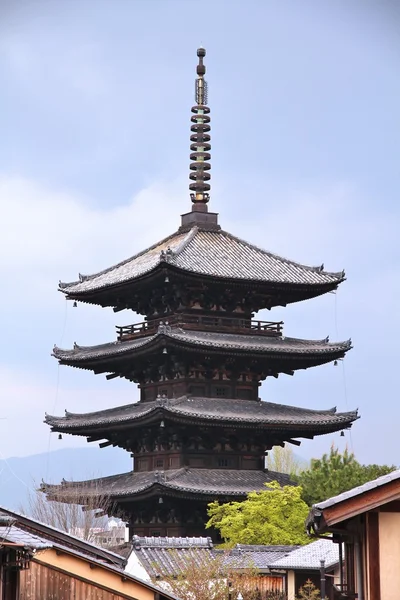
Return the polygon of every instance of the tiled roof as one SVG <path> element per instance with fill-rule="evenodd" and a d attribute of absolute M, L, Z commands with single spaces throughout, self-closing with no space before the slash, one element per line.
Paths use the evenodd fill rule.
<path fill-rule="evenodd" d="M 57 431 L 61 430 L 65 431 L 85 428 L 86 432 L 96 428 L 125 424 L 131 426 L 136 420 L 139 424 L 153 413 L 155 418 L 159 418 L 160 414 L 173 420 L 177 416 L 209 421 L 250 424 L 257 424 L 266 428 L 271 426 L 275 429 L 292 427 L 308 429 L 316 424 L 322 428 L 341 425 L 346 426 L 358 418 L 357 411 L 342 413 L 337 413 L 335 408 L 328 410 L 313 410 L 261 401 L 219 398 L 217 403 L 214 398 L 184 397 L 176 399 L 161 399 L 151 402 L 142 402 L 91 413 L 81 414 L 66 412 L 64 417 L 57 417 L 46 415 L 45 422 L 53 427 Z"/>
<path fill-rule="evenodd" d="M 264 571 L 269 570 L 276 561 L 287 556 L 296 550 L 300 546 L 278 545 L 253 545 L 237 544 L 230 552 L 231 557 L 242 557 L 246 559 L 248 564 L 250 564 L 257 569 Z"/>
<path fill-rule="evenodd" d="M 162 590 L 148 581 L 144 581 L 133 574 L 126 573 L 123 569 L 126 564 L 126 559 L 114 552 L 101 548 L 58 529 L 0 506 L 0 546 L 2 539 L 14 543 L 23 544 L 25 548 L 35 550 L 44 550 L 48 548 L 59 549 L 90 561 L 90 563 L 114 572 L 121 576 L 126 577 L 158 594 L 166 600 L 180 600 L 166 590 Z M 8 526 L 6 524 L 8 516 Z"/>
<path fill-rule="evenodd" d="M 137 495 L 148 490 L 154 486 L 176 494 L 203 496 L 213 498 L 224 496 L 244 498 L 250 491 L 258 491 L 264 489 L 264 484 L 276 480 L 282 485 L 287 485 L 291 483 L 289 475 L 270 471 L 217 469 L 203 469 L 199 468 L 191 469 L 187 467 L 165 471 L 143 472 L 132 472 L 96 479 L 79 482 L 64 482 L 60 485 L 42 484 L 42 489 L 50 496 L 62 489 L 63 498 L 68 499 L 68 491 L 71 490 L 72 497 L 76 499 L 76 490 L 84 491 L 85 496 L 96 496 L 105 493 L 114 499 Z"/>
<path fill-rule="evenodd" d="M 205 349 L 223 349 L 227 352 L 242 354 L 261 354 L 297 357 L 301 358 L 306 355 L 322 355 L 343 356 L 351 347 L 351 340 L 343 342 L 330 343 L 328 338 L 321 340 L 308 340 L 277 336 L 249 335 L 194 331 L 178 328 L 161 326 L 159 332 L 153 335 L 128 341 L 120 341 L 94 346 L 87 347 L 75 345 L 72 350 L 64 350 L 54 346 L 53 355 L 62 362 L 71 362 L 76 363 L 135 353 L 139 350 L 147 347 L 151 348 L 163 340 L 172 344 L 181 344 L 193 347 L 201 347 Z"/>
<path fill-rule="evenodd" d="M 0 543 L 2 539 L 16 544 L 21 544 L 26 548 L 38 550 L 47 548 L 52 547 L 52 543 L 44 538 L 25 531 L 14 525 L 8 527 L 0 527 Z"/>
<path fill-rule="evenodd" d="M 150 577 L 163 579 L 162 578 L 168 575 L 179 575 L 182 571 L 182 566 L 186 561 L 195 562 L 200 568 L 205 561 L 213 558 L 214 554 L 213 545 L 210 538 L 198 537 L 141 537 L 134 535 L 132 541 L 131 552 L 135 554 L 137 558 Z M 127 567 L 130 565 L 129 559 Z"/>
<path fill-rule="evenodd" d="M 325 568 L 329 569 L 339 562 L 339 552 L 338 545 L 333 543 L 331 539 L 320 539 L 307 545 L 299 547 L 285 556 L 278 559 L 269 565 L 273 569 L 281 569 L 306 570 L 319 569 L 321 560 L 325 560 Z"/>
<path fill-rule="evenodd" d="M 122 567 L 124 563 L 120 556 L 97 546 L 87 541 L 47 524 L 41 522 L 14 511 L 12 511 L 4 507 L 0 507 L 0 515 L 13 519 L 14 523 L 9 529 L 10 533 L 14 527 L 19 530 L 15 535 L 24 536 L 27 541 L 30 540 L 34 543 L 45 543 L 49 547 L 55 547 L 68 549 L 78 555 L 88 557 L 92 560 L 98 559 L 100 562 L 114 564 Z M 4 526 L 5 530 L 8 527 Z"/>
<path fill-rule="evenodd" d="M 167 263 L 176 268 L 186 272 L 226 279 L 246 280 L 258 282 L 269 282 L 273 284 L 281 284 L 296 285 L 334 289 L 344 278 L 344 272 L 334 273 L 324 272 L 323 267 L 309 267 L 285 259 L 250 244 L 224 231 L 205 231 L 195 225 L 189 232 L 177 232 L 131 258 L 96 274 L 88 276 L 80 275 L 79 281 L 70 283 L 60 283 L 60 288 L 67 294 L 85 294 L 132 281 L 156 269 L 159 265 Z"/>
<path fill-rule="evenodd" d="M 400 470 L 397 470 L 385 475 L 349 490 L 315 505 L 313 508 L 322 510 L 333 506 L 354 497 L 374 489 L 385 485 L 393 481 L 400 479 Z"/>
<path fill-rule="evenodd" d="M 186 560 L 195 561 L 201 568 L 202 562 L 222 555 L 225 564 L 232 568 L 243 568 L 247 567 L 256 568 L 262 571 L 268 571 L 271 565 L 277 560 L 296 550 L 299 546 L 278 546 L 246 545 L 238 544 L 232 549 L 226 552 L 214 548 L 210 538 L 200 537 L 144 537 L 134 536 L 132 540 L 132 550 L 150 576 L 161 578 L 166 575 L 175 575 L 180 573 Z"/>
<path fill-rule="evenodd" d="M 328 570 L 339 562 L 339 553 L 337 544 L 333 544 L 330 539 L 325 540 L 321 539 L 305 546 L 259 545 L 252 545 L 238 544 L 228 552 L 223 552 L 224 560 L 232 568 L 242 568 L 246 566 L 250 566 L 264 572 L 290 570 L 320 570 L 320 560 L 325 560 L 325 566 Z M 201 566 L 202 561 L 221 555 L 222 551 L 214 548 L 210 538 L 141 537 L 133 536 L 131 552 L 135 554 L 137 558 L 150 576 L 161 578 L 166 575 L 174 575 L 179 574 L 186 560 L 195 561 Z"/>
<path fill-rule="evenodd" d="M 252 545 L 238 544 L 230 550 L 223 553 L 224 561 L 232 568 L 242 568 L 248 566 L 258 569 L 262 572 L 290 570 L 320 570 L 320 560 L 325 560 L 325 566 L 328 570 L 339 562 L 338 546 L 328 539 L 322 539 L 305 546 L 259 545 Z M 188 560 L 195 560 L 200 566 L 203 561 L 222 554 L 220 550 L 214 548 L 210 538 L 139 537 L 135 535 L 132 540 L 132 550 L 150 576 L 161 578 L 166 575 L 175 575 L 181 573 L 182 565 Z"/>

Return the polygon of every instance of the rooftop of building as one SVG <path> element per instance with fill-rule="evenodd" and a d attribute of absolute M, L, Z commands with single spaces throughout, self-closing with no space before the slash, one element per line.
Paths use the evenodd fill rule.
<path fill-rule="evenodd" d="M 219 497 L 243 498 L 251 491 L 258 491 L 264 489 L 266 483 L 277 481 L 282 485 L 292 485 L 289 475 L 272 471 L 194 468 L 184 467 L 179 469 L 172 469 L 165 471 L 132 472 L 79 482 L 71 482 L 63 481 L 60 485 L 42 484 L 42 489 L 50 496 L 62 492 L 63 500 L 68 502 L 68 493 L 71 492 L 71 498 L 76 501 L 77 489 L 86 497 L 96 497 L 105 493 L 115 500 L 121 498 L 140 495 L 144 493 L 148 494 L 152 487 L 158 495 L 163 489 L 171 495 L 189 496 L 213 500 Z"/>
<path fill-rule="evenodd" d="M 346 278 L 344 272 L 326 272 L 323 266 L 313 267 L 305 266 L 278 256 L 240 239 L 223 230 L 205 231 L 201 226 L 196 225 L 187 232 L 178 231 L 143 251 L 124 261 L 93 275 L 80 275 L 78 281 L 67 283 L 60 282 L 60 289 L 69 296 L 90 294 L 96 291 L 131 282 L 160 268 L 170 267 L 183 272 L 226 280 L 250 281 L 284 285 L 334 289 Z"/>
<path fill-rule="evenodd" d="M 335 407 L 328 410 L 314 410 L 262 401 L 252 401 L 239 399 L 219 398 L 217 403 L 214 398 L 184 397 L 174 399 L 160 398 L 155 401 L 138 402 L 133 404 L 94 412 L 81 414 L 66 412 L 64 417 L 46 415 L 45 422 L 50 425 L 54 431 L 78 432 L 83 435 L 102 429 L 125 426 L 130 428 L 137 422 L 139 427 L 144 422 L 148 423 L 153 419 L 168 418 L 172 420 L 176 417 L 180 419 L 184 418 L 202 420 L 219 424 L 223 422 L 238 425 L 245 425 L 276 429 L 285 428 L 303 428 L 308 432 L 314 427 L 324 433 L 327 428 L 336 427 L 348 427 L 357 417 L 357 411 L 343 413 L 337 412 Z"/>
<path fill-rule="evenodd" d="M 213 545 L 211 538 L 203 537 L 145 537 L 133 536 L 130 547 L 130 553 L 134 553 L 150 577 L 160 579 L 164 576 L 179 574 L 186 562 L 194 560 L 200 564 L 202 560 L 220 556 L 228 563 L 231 568 L 254 568 L 263 573 L 292 570 L 320 570 L 320 560 L 325 560 L 326 570 L 332 569 L 339 561 L 339 555 L 338 546 L 329 540 L 318 540 L 305 546 L 291 545 L 254 545 L 238 544 L 228 550 L 220 550 Z M 125 556 L 129 556 L 125 547 L 123 551 Z"/>
<path fill-rule="evenodd" d="M 325 560 L 325 568 L 330 569 L 339 563 L 339 553 L 338 544 L 332 543 L 332 539 L 319 539 L 309 544 L 299 547 L 285 556 L 275 560 L 272 568 L 277 569 L 309 570 L 314 569 L 316 570 L 320 568 L 321 560 Z"/>
<path fill-rule="evenodd" d="M 321 340 L 310 340 L 279 336 L 275 337 L 205 331 L 184 330 L 179 327 L 162 325 L 155 334 L 126 341 L 119 341 L 88 347 L 75 344 L 72 349 L 64 350 L 55 346 L 52 354 L 63 363 L 73 362 L 82 364 L 84 369 L 85 363 L 132 354 L 138 355 L 152 351 L 155 347 L 164 342 L 188 348 L 198 348 L 218 351 L 222 349 L 229 353 L 243 355 L 259 354 L 266 355 L 287 355 L 301 359 L 305 356 L 326 356 L 329 362 L 334 357 L 343 357 L 346 352 L 351 349 L 351 340 L 339 342 L 330 342 L 328 337 Z"/>
<path fill-rule="evenodd" d="M 61 551 L 81 558 L 100 568 L 101 567 L 116 573 L 144 586 L 170 600 L 177 600 L 174 595 L 165 590 L 161 590 L 156 586 L 137 577 L 133 574 L 127 574 L 124 568 L 128 560 L 118 553 L 104 549 L 61 530 L 6 508 L 0 506 L 0 540 L 3 545 L 7 543 L 30 552 L 32 557 L 37 552 L 53 548 L 59 552 Z"/>

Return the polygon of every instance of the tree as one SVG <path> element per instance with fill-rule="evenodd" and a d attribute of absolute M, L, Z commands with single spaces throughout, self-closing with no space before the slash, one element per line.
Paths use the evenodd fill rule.
<path fill-rule="evenodd" d="M 206 526 L 218 528 L 227 548 L 237 543 L 275 545 L 305 544 L 311 541 L 305 533 L 305 521 L 308 514 L 308 506 L 301 498 L 302 490 L 299 486 L 288 486 L 280 487 L 279 483 L 273 482 L 266 485 L 266 489 L 262 491 L 249 493 L 246 501 L 223 504 L 216 502 L 209 504 L 208 514 L 210 518 Z"/>
<path fill-rule="evenodd" d="M 313 584 L 311 580 L 307 580 L 304 586 L 300 587 L 297 598 L 297 600 L 321 600 L 320 594 L 320 590 Z"/>
<path fill-rule="evenodd" d="M 378 477 L 389 473 L 396 469 L 396 466 L 364 465 L 360 464 L 356 459 L 354 454 L 349 452 L 347 448 L 341 455 L 337 447 L 332 446 L 329 454 L 324 454 L 321 459 L 312 459 L 311 464 L 309 468 L 300 473 L 297 480 L 303 490 L 303 500 L 310 506 L 370 481 Z"/>
<path fill-rule="evenodd" d="M 266 455 L 265 465 L 269 470 L 288 474 L 292 476 L 298 475 L 302 469 L 303 465 L 303 462 L 297 458 L 292 448 L 285 446 L 284 447 L 278 446 L 274 446 L 273 450 Z"/>
<path fill-rule="evenodd" d="M 183 553 L 171 549 L 169 561 L 157 563 L 157 576 L 153 576 L 152 580 L 154 584 L 170 592 L 182 600 L 236 600 L 239 594 L 247 600 L 260 600 L 261 577 L 258 571 L 252 564 L 242 557 L 234 557 L 225 552 L 201 553 Z M 265 597 L 269 600 L 284 600 L 284 595 L 277 591 L 271 590 Z"/>
<path fill-rule="evenodd" d="M 44 493 L 40 489 L 33 492 L 29 492 L 27 508 L 23 507 L 19 511 L 41 522 L 77 536 L 85 540 L 97 543 L 95 533 L 100 529 L 105 529 L 108 522 L 107 511 L 109 504 L 109 499 L 104 496 L 95 494 L 90 498 L 84 498 L 80 496 L 77 489 L 76 496 L 71 498 L 71 490 L 68 490 L 68 501 L 67 503 L 62 491 L 52 492 L 54 500 L 48 501 Z"/>

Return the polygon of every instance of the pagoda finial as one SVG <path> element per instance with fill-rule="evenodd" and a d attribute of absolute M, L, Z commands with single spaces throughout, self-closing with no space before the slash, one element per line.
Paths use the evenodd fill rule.
<path fill-rule="evenodd" d="M 196 71 L 198 76 L 195 83 L 195 97 L 196 105 L 192 107 L 191 128 L 192 135 L 190 137 L 191 143 L 190 147 L 191 151 L 190 158 L 190 178 L 191 182 L 189 186 L 191 199 L 193 203 L 193 210 L 207 210 L 206 204 L 209 200 L 210 180 L 210 175 L 209 171 L 211 167 L 209 161 L 211 157 L 209 152 L 211 148 L 209 130 L 210 132 L 210 119 L 209 114 L 210 110 L 207 105 L 208 95 L 207 83 L 204 78 L 206 70 L 203 60 L 206 54 L 205 49 L 201 47 L 197 51 L 197 55 L 199 59 Z"/>

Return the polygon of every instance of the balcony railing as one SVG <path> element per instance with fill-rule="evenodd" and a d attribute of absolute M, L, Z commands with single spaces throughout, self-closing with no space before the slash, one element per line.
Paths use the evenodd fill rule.
<path fill-rule="evenodd" d="M 156 333 L 160 325 L 167 325 L 179 327 L 183 329 L 212 331 L 226 333 L 241 333 L 270 336 L 282 336 L 283 322 L 277 322 L 253 320 L 243 318 L 202 315 L 185 315 L 174 315 L 167 319 L 156 319 L 130 325 L 122 326 L 116 326 L 118 341 L 124 341 L 135 338 L 147 336 Z"/>

